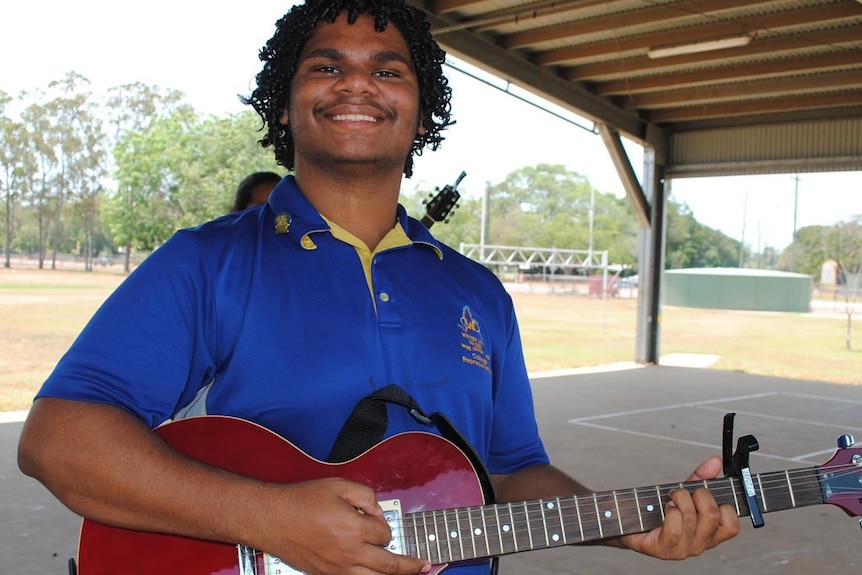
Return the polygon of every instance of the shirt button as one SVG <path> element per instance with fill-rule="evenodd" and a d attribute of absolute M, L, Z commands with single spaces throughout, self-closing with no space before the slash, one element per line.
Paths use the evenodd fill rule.
<path fill-rule="evenodd" d="M 384 292 L 382 292 L 379 297 L 380 297 L 380 300 L 385 303 L 389 301 L 390 299 L 390 297 L 388 293 Z"/>

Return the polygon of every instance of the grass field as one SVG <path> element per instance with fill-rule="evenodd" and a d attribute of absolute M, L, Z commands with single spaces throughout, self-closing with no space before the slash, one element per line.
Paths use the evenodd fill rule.
<path fill-rule="evenodd" d="M 769 313 L 665 307 L 661 324 L 661 354 L 680 353 L 711 354 L 720 356 L 711 368 L 756 374 L 854 384 L 862 383 L 862 331 L 854 335 L 857 342 L 849 352 L 845 348 L 846 317 L 815 314 Z M 35 392 L 98 306 L 123 279 L 120 269 L 97 272 L 0 269 L 0 411 L 27 409 Z M 520 321 L 528 367 L 532 372 L 602 365 L 633 360 L 635 355 L 636 305 L 635 299 L 600 299 L 578 296 L 546 294 L 526 291 L 513 293 Z M 862 330 L 862 319 L 855 321 L 854 330 Z"/>

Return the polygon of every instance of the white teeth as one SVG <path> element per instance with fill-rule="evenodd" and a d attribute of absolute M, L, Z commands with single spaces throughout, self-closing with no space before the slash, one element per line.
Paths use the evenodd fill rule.
<path fill-rule="evenodd" d="M 337 121 L 357 121 L 376 122 L 375 118 L 371 116 L 358 114 L 341 114 L 333 116 L 333 119 Z"/>

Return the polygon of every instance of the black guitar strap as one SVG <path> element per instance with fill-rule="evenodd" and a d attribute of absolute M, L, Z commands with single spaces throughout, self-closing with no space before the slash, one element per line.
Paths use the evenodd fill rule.
<path fill-rule="evenodd" d="M 327 459 L 331 463 L 341 463 L 357 457 L 381 441 L 388 426 L 387 404 L 391 403 L 405 407 L 415 420 L 427 426 L 436 426 L 442 436 L 461 450 L 467 457 L 473 466 L 482 488 L 485 503 L 490 504 L 496 502 L 496 492 L 487 468 L 473 447 L 444 415 L 438 411 L 427 416 L 415 400 L 399 386 L 393 384 L 376 391 L 359 401 L 347 421 L 342 428 Z M 496 574 L 498 565 L 498 559 L 493 557 L 491 574 Z"/>

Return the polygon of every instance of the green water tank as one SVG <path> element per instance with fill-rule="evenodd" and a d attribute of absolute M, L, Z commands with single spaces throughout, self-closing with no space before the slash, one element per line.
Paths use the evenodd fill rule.
<path fill-rule="evenodd" d="M 812 276 L 803 274 L 765 270 L 734 268 L 691 268 L 676 270 L 665 270 L 664 275 L 664 304 L 675 306 L 721 309 L 796 312 L 810 312 L 814 285 Z"/>

